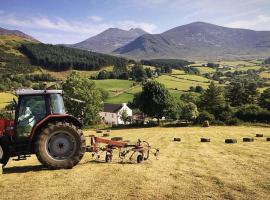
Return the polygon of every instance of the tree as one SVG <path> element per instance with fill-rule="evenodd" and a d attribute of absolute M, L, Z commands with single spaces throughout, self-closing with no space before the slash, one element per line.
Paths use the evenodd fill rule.
<path fill-rule="evenodd" d="M 200 94 L 199 94 L 192 92 L 186 92 L 182 94 L 181 93 L 180 100 L 181 100 L 185 102 L 185 103 L 189 103 L 190 102 L 196 104 L 194 105 L 198 105 L 200 101 Z"/>
<path fill-rule="evenodd" d="M 240 106 L 244 104 L 255 104 L 257 100 L 258 95 L 257 84 L 253 82 L 250 82 L 246 80 L 238 81 L 240 80 L 232 82 L 227 88 L 226 93 L 226 98 L 228 99 L 232 106 Z"/>
<path fill-rule="evenodd" d="M 65 104 L 68 112 L 78 118 L 82 120 L 85 125 L 95 124 L 98 120 L 99 119 L 98 114 L 101 109 L 101 105 L 102 99 L 100 90 L 96 89 L 95 83 L 87 78 L 81 78 L 79 74 L 75 72 L 72 72 L 71 74 L 63 84 L 62 87 L 64 91 L 64 94 Z M 78 101 L 74 99 L 78 99 L 80 101 Z"/>
<path fill-rule="evenodd" d="M 147 74 L 145 70 L 142 65 L 136 65 L 132 67 L 131 72 L 131 78 L 132 76 L 133 80 L 138 81 L 140 82 L 145 80 L 147 78 Z"/>
<path fill-rule="evenodd" d="M 203 87 L 198 85 L 199 86 L 196 86 L 194 91 L 197 93 L 202 93 L 204 91 Z"/>
<path fill-rule="evenodd" d="M 247 104 L 242 106 L 241 106 L 237 112 L 236 111 L 236 116 L 240 119 L 244 121 L 253 122 L 265 122 L 269 121 L 270 115 L 270 113 L 263 109 L 257 105 L 251 104 Z"/>
<path fill-rule="evenodd" d="M 179 101 L 171 95 L 164 85 L 155 81 L 149 81 L 144 84 L 142 88 L 142 92 L 135 95 L 135 97 L 132 104 L 139 108 L 142 112 L 148 115 L 148 116 L 157 118 L 158 120 L 165 116 L 174 117 L 172 116 L 177 117 L 176 111 L 177 113 L 179 106 Z"/>
<path fill-rule="evenodd" d="M 264 90 L 262 94 L 260 95 L 258 103 L 262 108 L 267 108 L 265 109 L 270 110 L 270 88 L 266 88 L 268 89 Z"/>
<path fill-rule="evenodd" d="M 191 103 L 187 103 L 182 109 L 181 116 L 181 118 L 188 121 L 192 121 L 196 119 L 199 115 L 199 113 L 196 105 L 195 104 L 190 102 Z"/>
<path fill-rule="evenodd" d="M 130 117 L 128 114 L 127 109 L 123 109 L 125 110 L 122 110 L 120 114 L 120 118 L 124 123 L 125 124 L 129 121 Z"/>
<path fill-rule="evenodd" d="M 206 91 L 202 94 L 201 98 L 201 102 L 200 105 L 202 109 L 207 111 L 210 113 L 215 115 L 216 116 L 219 114 L 217 113 L 221 113 L 225 105 L 225 102 L 223 90 L 219 87 L 213 82 L 211 82 L 211 83 Z"/>
<path fill-rule="evenodd" d="M 215 116 L 206 111 L 204 111 L 200 113 L 196 121 L 201 124 L 205 121 L 207 121 L 211 122 L 215 120 Z"/>

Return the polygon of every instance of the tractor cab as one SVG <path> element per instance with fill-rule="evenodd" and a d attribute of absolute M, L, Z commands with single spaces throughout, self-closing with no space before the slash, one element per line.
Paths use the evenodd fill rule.
<path fill-rule="evenodd" d="M 20 141 L 27 140 L 31 137 L 32 131 L 35 125 L 48 116 L 57 115 L 66 115 L 65 109 L 62 96 L 62 90 L 20 90 L 15 93 L 18 97 L 18 103 L 16 108 L 15 117 L 15 133 L 14 137 L 18 142 Z"/>
<path fill-rule="evenodd" d="M 77 164 L 82 157 L 81 153 L 85 151 L 84 146 L 85 141 L 81 131 L 82 125 L 79 120 L 72 116 L 66 114 L 61 90 L 35 90 L 30 89 L 26 90 L 19 90 L 15 92 L 18 97 L 18 102 L 15 102 L 15 120 L 6 120 L 0 119 L 0 152 L 3 151 L 2 156 L 0 155 L 0 163 L 5 165 L 10 157 L 18 157 L 17 160 L 24 159 L 31 154 L 36 154 L 41 163 L 50 168 L 70 168 Z"/>

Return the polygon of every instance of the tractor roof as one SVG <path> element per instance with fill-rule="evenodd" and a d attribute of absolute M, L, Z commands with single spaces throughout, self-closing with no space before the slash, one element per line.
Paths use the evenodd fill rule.
<path fill-rule="evenodd" d="M 21 95 L 29 95 L 44 94 L 62 94 L 62 90 L 41 90 L 25 89 L 20 89 L 22 90 L 17 90 L 16 93 L 16 95 L 20 96 Z"/>

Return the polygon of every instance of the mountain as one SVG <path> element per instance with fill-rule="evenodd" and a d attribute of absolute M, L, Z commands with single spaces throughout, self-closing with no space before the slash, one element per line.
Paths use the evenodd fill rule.
<path fill-rule="evenodd" d="M 143 34 L 147 34 L 148 33 L 143 30 L 138 28 L 128 30 L 128 31 L 116 28 L 110 28 L 99 34 L 93 37 L 91 37 L 83 41 L 73 45 L 69 45 L 72 47 L 77 48 L 94 51 L 97 52 L 106 53 L 110 53 L 120 47 L 127 44 Z"/>
<path fill-rule="evenodd" d="M 139 37 L 133 41 L 115 50 L 114 53 L 123 56 L 140 59 L 159 58 L 178 58 L 201 59 L 238 58 L 265 57 L 270 55 L 270 31 L 256 31 L 244 29 L 228 28 L 207 23 L 201 22 L 195 22 L 193 23 L 177 27 L 160 34 L 146 34 Z"/>
<path fill-rule="evenodd" d="M 37 41 L 37 40 L 30 36 L 20 31 L 16 30 L 11 30 L 5 29 L 0 27 L 0 35 L 13 35 L 23 38 L 31 40 Z"/>

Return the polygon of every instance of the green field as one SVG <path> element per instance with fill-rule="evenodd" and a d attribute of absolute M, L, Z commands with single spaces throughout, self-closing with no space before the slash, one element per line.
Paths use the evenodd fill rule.
<path fill-rule="evenodd" d="M 8 93 L 0 93 L 0 110 L 4 108 L 8 103 L 12 102 L 13 98 L 14 98 L 16 97 L 12 94 Z"/>
<path fill-rule="evenodd" d="M 269 199 L 270 191 L 270 166 L 269 159 L 270 155 L 269 148 L 270 143 L 263 138 L 258 138 L 252 143 L 242 143 L 242 137 L 254 137 L 254 133 L 262 133 L 270 138 L 269 128 L 253 127 L 229 127 L 224 126 L 205 128 L 196 127 L 178 128 L 154 128 L 113 130 L 110 136 L 122 136 L 126 139 L 135 142 L 137 138 L 149 141 L 151 146 L 160 148 L 160 154 L 157 161 L 152 155 L 149 160 L 139 164 L 127 160 L 120 164 L 116 151 L 112 163 L 105 163 L 102 155 L 100 161 L 93 160 L 90 154 L 86 154 L 80 164 L 69 170 L 57 170 L 51 171 L 41 167 L 35 156 L 25 161 L 16 162 L 11 160 L 6 167 L 4 174 L 0 176 L 0 185 L 1 199 L 31 199 L 35 200 L 44 199 L 119 199 L 166 200 L 177 199 L 260 199 L 264 200 Z M 238 138 L 238 144 L 224 144 L 224 138 Z M 211 143 L 200 143 L 200 137 L 207 137 L 211 139 Z M 177 143 L 172 141 L 174 137 L 180 137 L 183 142 Z M 85 131 L 86 135 L 96 134 L 92 131 Z"/>
<path fill-rule="evenodd" d="M 212 73 L 214 73 L 216 70 L 212 68 L 208 67 L 196 67 L 194 68 L 198 69 L 201 74 Z"/>
<path fill-rule="evenodd" d="M 189 78 L 190 78 L 189 80 L 181 79 L 180 79 L 177 77 L 172 76 L 168 75 L 162 75 L 156 79 L 159 82 L 164 84 L 166 88 L 176 90 L 176 89 L 182 91 L 188 91 L 191 86 L 195 86 L 194 87 L 198 85 L 203 86 L 201 87 L 205 88 L 210 84 L 196 80 L 195 76 L 194 78 L 195 75 L 183 75 L 184 77 Z M 196 77 L 200 80 L 206 80 L 202 77 L 198 78 L 196 75 Z M 178 75 L 181 77 L 182 77 L 182 75 Z"/>

